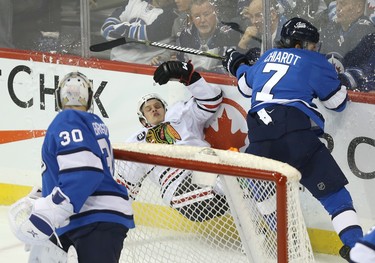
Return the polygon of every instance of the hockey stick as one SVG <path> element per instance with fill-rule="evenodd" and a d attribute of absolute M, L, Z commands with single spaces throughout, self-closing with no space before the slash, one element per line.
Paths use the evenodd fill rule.
<path fill-rule="evenodd" d="M 221 60 L 225 58 L 225 57 L 215 54 L 195 49 L 184 47 L 177 46 L 164 43 L 148 41 L 146 40 L 127 39 L 124 37 L 122 38 L 116 39 L 111 41 L 95 44 L 90 46 L 90 50 L 93 52 L 99 52 L 111 49 L 118 46 L 129 43 L 133 43 L 144 44 L 142 45 L 157 47 L 165 49 L 177 51 L 211 58 L 215 59 L 219 59 Z"/>
<path fill-rule="evenodd" d="M 228 26 L 233 30 L 242 34 L 243 34 L 246 32 L 242 29 L 241 29 L 239 24 L 234 22 L 227 22 L 221 21 L 222 24 Z M 260 42 L 262 41 L 261 38 L 255 37 L 257 36 L 252 36 L 253 39 Z"/>

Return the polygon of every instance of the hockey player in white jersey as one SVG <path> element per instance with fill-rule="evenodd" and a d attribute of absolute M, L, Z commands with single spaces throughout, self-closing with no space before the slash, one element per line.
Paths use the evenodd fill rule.
<path fill-rule="evenodd" d="M 138 103 L 138 116 L 143 128 L 128 139 L 128 142 L 171 144 L 211 147 L 204 139 L 204 128 L 206 124 L 213 116 L 218 109 L 222 100 L 222 90 L 217 86 L 208 84 L 194 68 L 191 62 L 169 61 L 159 65 L 154 74 L 154 80 L 161 85 L 165 84 L 172 78 L 180 80 L 193 95 L 188 100 L 178 102 L 167 110 L 167 104 L 159 95 L 154 93 L 143 96 Z M 135 199 L 143 181 L 147 176 L 160 187 L 160 194 L 164 202 L 177 210 L 187 218 L 193 221 L 204 221 L 222 215 L 228 210 L 228 205 L 218 182 L 215 186 L 200 186 L 191 182 L 194 171 L 158 166 L 132 163 L 127 168 L 126 172 L 119 174 L 120 180 L 128 188 L 131 197 Z M 198 216 L 193 212 L 198 210 L 202 216 Z"/>
<path fill-rule="evenodd" d="M 92 83 L 80 72 L 71 72 L 64 77 L 56 90 L 56 101 L 60 111 L 50 125 L 47 130 L 42 147 L 42 197 L 35 199 L 30 216 L 19 226 L 18 237 L 24 242 L 33 245 L 38 245 L 51 240 L 60 245 L 66 252 L 71 245 L 76 249 L 79 263 L 118 262 L 128 230 L 134 227 L 133 213 L 126 188 L 115 181 L 113 177 L 114 162 L 108 129 L 100 118 L 89 111 L 93 97 Z M 35 257 L 32 262 L 57 262 Z"/>

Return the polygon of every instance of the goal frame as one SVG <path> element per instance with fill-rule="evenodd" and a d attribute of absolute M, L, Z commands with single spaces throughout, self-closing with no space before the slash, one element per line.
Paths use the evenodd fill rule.
<path fill-rule="evenodd" d="M 115 145 L 113 151 L 115 159 L 140 163 L 146 163 L 155 165 L 168 166 L 179 168 L 227 175 L 237 177 L 249 177 L 246 175 L 251 174 L 249 178 L 274 182 L 276 187 L 276 211 L 278 216 L 277 225 L 277 262 L 288 262 L 288 242 L 284 242 L 287 238 L 287 176 L 276 170 L 266 170 L 254 168 L 235 166 L 219 163 L 213 163 L 204 161 L 183 159 L 174 157 L 167 157 L 154 154 L 127 150 L 124 144 L 120 146 Z M 196 163 L 202 163 L 198 168 Z"/>

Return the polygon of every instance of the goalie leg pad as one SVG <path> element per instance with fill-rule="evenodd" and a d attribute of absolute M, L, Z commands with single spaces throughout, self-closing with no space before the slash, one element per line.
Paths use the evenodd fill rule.
<path fill-rule="evenodd" d="M 67 253 L 63 250 L 51 242 L 46 242 L 46 244 L 44 245 L 35 245 L 31 247 L 30 255 L 29 256 L 28 263 L 66 263 L 67 261 Z"/>

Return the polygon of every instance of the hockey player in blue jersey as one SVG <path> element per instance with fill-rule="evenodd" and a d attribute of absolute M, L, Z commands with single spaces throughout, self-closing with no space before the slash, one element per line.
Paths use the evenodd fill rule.
<path fill-rule="evenodd" d="M 352 263 L 371 263 L 375 262 L 375 226 L 373 226 L 367 234 L 357 242 L 350 252 L 350 258 Z"/>
<path fill-rule="evenodd" d="M 351 196 L 345 186 L 348 182 L 345 176 L 329 151 L 319 139 L 324 130 L 324 118 L 313 101 L 316 97 L 328 109 L 339 112 L 345 109 L 347 98 L 346 87 L 341 84 L 333 67 L 324 56 L 315 51 L 319 40 L 318 30 L 309 22 L 300 18 L 292 18 L 283 25 L 279 47 L 266 51 L 254 65 L 249 65 L 248 60 L 245 55 L 233 50 L 227 52 L 223 64 L 231 74 L 237 77 L 239 92 L 250 100 L 251 104 L 247 117 L 249 145 L 245 152 L 252 154 L 277 160 L 290 164 L 301 172 L 301 182 L 323 206 L 331 216 L 333 226 L 344 245 L 340 250 L 340 255 L 349 261 L 349 251 L 363 234 L 353 204 Z"/>
<path fill-rule="evenodd" d="M 93 96 L 92 83 L 80 72 L 71 72 L 64 77 L 56 90 L 56 101 L 60 111 L 48 128 L 42 147 L 42 197 L 35 201 L 29 221 L 22 226 L 23 234 L 27 236 L 31 244 L 56 238 L 58 242 L 66 252 L 71 245 L 76 248 L 79 263 L 108 262 L 118 263 L 128 229 L 134 228 L 133 214 L 127 191 L 125 187 L 116 183 L 113 178 L 114 162 L 108 129 L 99 117 L 89 111 Z"/>

